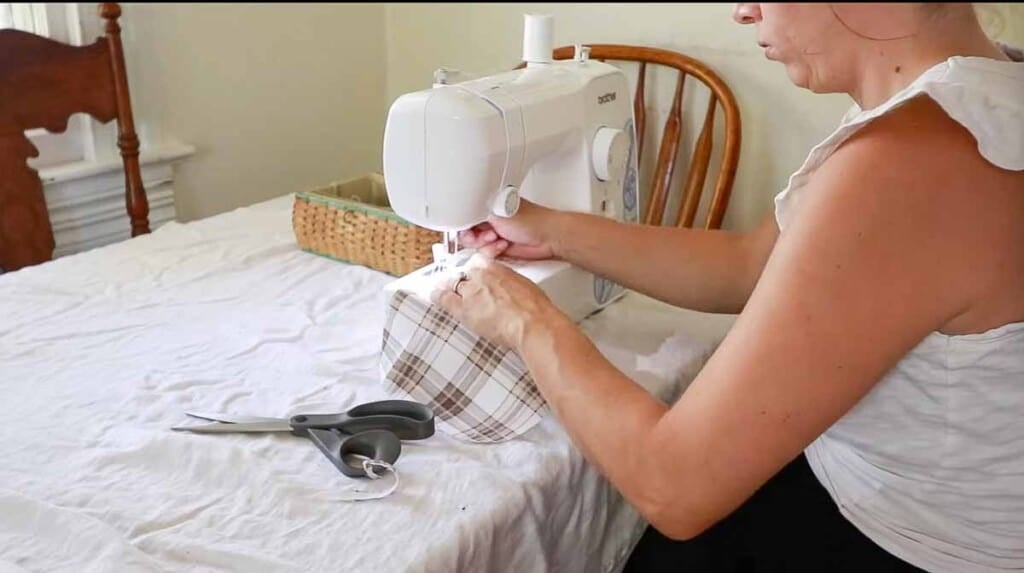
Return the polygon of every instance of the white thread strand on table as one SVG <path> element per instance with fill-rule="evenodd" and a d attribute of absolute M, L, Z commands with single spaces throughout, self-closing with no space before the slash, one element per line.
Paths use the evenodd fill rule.
<path fill-rule="evenodd" d="M 377 473 L 374 468 L 391 473 L 394 477 L 394 483 L 388 488 L 382 492 L 350 496 L 331 497 L 331 501 L 365 501 L 385 498 L 393 493 L 397 488 L 400 482 L 399 474 L 395 468 L 390 464 L 381 460 L 377 460 L 365 458 L 362 461 L 363 468 L 370 480 L 374 481 L 384 479 L 383 475 Z M 361 488 L 356 488 L 351 492 L 359 494 L 365 493 Z"/>

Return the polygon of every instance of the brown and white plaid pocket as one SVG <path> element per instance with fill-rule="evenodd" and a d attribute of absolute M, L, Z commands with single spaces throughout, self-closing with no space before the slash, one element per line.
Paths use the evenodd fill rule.
<path fill-rule="evenodd" d="M 381 366 L 384 384 L 389 393 L 426 404 L 434 410 L 439 429 L 456 438 L 476 442 L 501 442 L 524 434 L 540 421 L 547 412 L 546 404 L 521 358 L 515 351 L 501 347 L 475 334 L 459 323 L 450 313 L 407 292 L 398 291 L 389 300 L 384 328 Z"/>

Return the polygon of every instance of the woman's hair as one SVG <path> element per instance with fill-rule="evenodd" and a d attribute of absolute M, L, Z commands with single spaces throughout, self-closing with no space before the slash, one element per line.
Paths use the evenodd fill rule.
<path fill-rule="evenodd" d="M 1024 62 L 1024 50 L 998 41 L 997 44 L 1007 57 L 1016 62 Z"/>

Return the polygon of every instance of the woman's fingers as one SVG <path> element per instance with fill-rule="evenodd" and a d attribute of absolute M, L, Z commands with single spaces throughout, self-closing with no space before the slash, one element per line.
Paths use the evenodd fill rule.
<path fill-rule="evenodd" d="M 498 240 L 482 246 L 478 247 L 477 252 L 491 259 L 496 259 L 508 250 L 509 246 L 509 242 L 503 239 L 502 240 Z"/>
<path fill-rule="evenodd" d="M 475 248 L 478 241 L 477 232 L 473 229 L 468 229 L 459 232 L 458 237 L 458 241 L 461 246 L 471 248 Z"/>
<path fill-rule="evenodd" d="M 489 224 L 484 223 L 459 233 L 459 243 L 463 246 L 469 248 L 477 248 L 497 240 L 497 234 Z"/>
<path fill-rule="evenodd" d="M 459 279 L 457 276 L 440 282 L 431 294 L 431 302 L 443 308 L 458 318 L 461 314 L 461 307 L 462 299 L 461 295 L 455 292 L 455 286 Z"/>

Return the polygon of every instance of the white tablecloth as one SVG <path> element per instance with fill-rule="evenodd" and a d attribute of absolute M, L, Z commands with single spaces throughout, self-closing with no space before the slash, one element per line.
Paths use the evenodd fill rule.
<path fill-rule="evenodd" d="M 406 442 L 397 465 L 402 482 L 394 494 L 381 500 L 346 503 L 336 499 L 343 491 L 387 485 L 343 477 L 309 441 L 289 434 L 203 435 L 170 431 L 189 409 L 281 417 L 300 412 L 338 412 L 363 402 L 385 398 L 376 370 L 384 311 L 380 289 L 391 277 L 299 251 L 290 226 L 290 195 L 191 224 L 168 224 L 153 234 L 0 277 L 0 398 L 4 415 L 0 430 L 0 571 L 582 571 L 618 570 L 644 526 L 638 515 L 573 448 L 557 420 L 549 417 L 523 439 L 487 446 L 457 442 L 441 434 L 423 442 Z M 706 356 L 705 344 L 724 332 L 728 319 L 671 311 L 658 303 L 632 295 L 583 324 L 609 358 L 651 391 L 668 400 L 694 375 Z M 711 337 L 701 339 L 685 329 L 707 324 Z M 662 345 L 678 329 L 686 335 Z"/>

